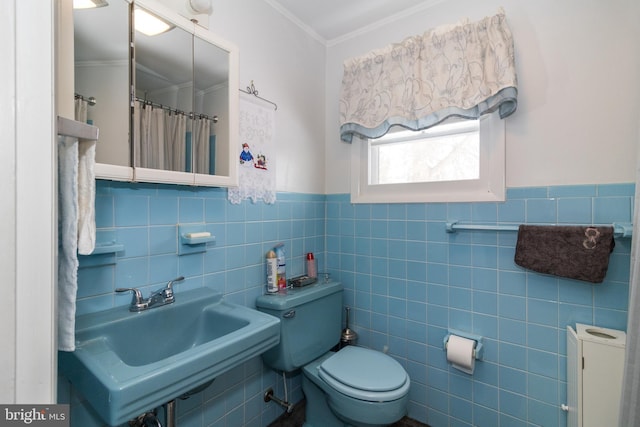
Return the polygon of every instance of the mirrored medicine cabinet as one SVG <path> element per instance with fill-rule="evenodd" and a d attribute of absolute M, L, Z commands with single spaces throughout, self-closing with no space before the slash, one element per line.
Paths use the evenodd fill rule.
<path fill-rule="evenodd" d="M 108 5 L 99 8 L 74 10 L 74 82 L 76 97 L 88 101 L 87 120 L 99 128 L 99 142 L 96 149 L 96 177 L 101 179 L 211 186 L 237 186 L 237 165 L 236 152 L 238 133 L 238 51 L 234 45 L 217 37 L 204 28 L 153 0 L 108 0 Z M 164 27 L 155 36 L 143 33 L 139 26 L 145 12 L 161 22 Z"/>

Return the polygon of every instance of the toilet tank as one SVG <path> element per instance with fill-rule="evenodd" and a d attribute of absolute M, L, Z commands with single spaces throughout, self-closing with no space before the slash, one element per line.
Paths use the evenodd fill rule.
<path fill-rule="evenodd" d="M 303 366 L 322 355 L 338 344 L 341 336 L 343 287 L 340 282 L 319 283 L 299 288 L 287 289 L 286 294 L 273 294 L 263 295 L 257 298 L 256 305 L 258 310 L 280 318 L 280 343 L 275 347 L 262 354 L 263 361 L 270 367 L 280 371 L 291 372 Z"/>

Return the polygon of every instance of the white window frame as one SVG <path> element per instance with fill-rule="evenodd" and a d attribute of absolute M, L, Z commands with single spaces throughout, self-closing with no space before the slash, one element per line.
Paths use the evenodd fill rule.
<path fill-rule="evenodd" d="M 369 157 L 368 141 L 360 137 L 355 137 L 352 143 L 351 154 L 351 203 L 408 203 L 431 202 L 462 202 L 505 201 L 505 178 L 506 172 L 505 157 L 505 124 L 497 112 L 480 117 L 480 179 L 469 180 L 373 185 L 369 185 Z"/>

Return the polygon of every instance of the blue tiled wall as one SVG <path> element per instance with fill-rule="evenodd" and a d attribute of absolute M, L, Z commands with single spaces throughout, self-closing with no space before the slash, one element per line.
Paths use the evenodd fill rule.
<path fill-rule="evenodd" d="M 324 263 L 325 243 L 325 195 L 278 193 L 276 204 L 243 202 L 239 205 L 229 204 L 226 189 L 120 183 L 98 180 L 96 199 L 96 220 L 98 239 L 114 240 L 124 245 L 124 251 L 113 254 L 80 257 L 77 314 L 83 314 L 129 304 L 130 294 L 114 294 L 115 287 L 139 287 L 145 295 L 177 276 L 184 275 L 186 280 L 175 285 L 176 297 L 182 291 L 207 285 L 222 292 L 227 300 L 254 308 L 255 298 L 263 293 L 265 282 L 265 253 L 278 242 L 285 242 L 288 275 L 304 274 L 304 253 L 315 252 L 320 272 Z M 255 358 L 218 378 L 211 386 L 187 400 L 177 400 L 178 425 L 183 427 L 224 426 L 266 426 L 281 414 L 282 410 L 273 403 L 263 403 L 263 393 L 271 386 L 278 397 L 284 397 L 283 379 L 263 366 L 260 358 Z M 217 239 L 208 245 L 206 253 L 178 255 L 177 224 L 199 224 Z M 81 396 L 72 395 L 72 425 L 86 427 L 101 425 Z M 301 401 L 300 379 L 296 376 L 288 380 L 289 401 Z"/>
<path fill-rule="evenodd" d="M 412 378 L 410 416 L 433 426 L 566 426 L 565 414 L 558 407 L 566 401 L 565 326 L 579 322 L 625 330 L 628 295 L 630 239 L 617 239 L 605 284 L 594 285 L 525 272 L 513 263 L 516 232 L 445 232 L 445 223 L 452 219 L 473 223 L 606 223 L 631 221 L 634 185 L 565 186 L 509 189 L 506 203 L 393 204 L 351 205 L 348 195 L 311 195 L 279 193 L 276 205 L 252 204 L 231 205 L 226 199 L 226 190 L 99 181 L 96 201 L 98 234 L 125 244 L 125 250 L 116 255 L 82 257 L 79 274 L 78 313 L 86 313 L 128 304 L 130 296 L 113 294 L 116 286 L 142 287 L 146 292 L 181 274 L 188 280 L 176 286 L 176 292 L 200 286 L 215 287 L 236 303 L 251 306 L 264 287 L 264 253 L 278 241 L 286 243 L 288 275 L 303 274 L 304 252 L 315 252 L 320 272 L 326 270 L 345 285 L 345 304 L 353 307 L 351 327 L 359 333 L 360 344 L 388 351 L 405 366 Z M 281 398 L 284 394 L 281 377 L 263 367 L 258 357 L 218 378 L 208 389 L 178 404 L 179 426 L 265 426 L 283 412 L 278 407 L 262 402 L 262 393 L 271 386 Z M 449 369 L 441 344 L 448 327 L 482 334 L 486 339 L 485 360 L 477 364 L 473 377 Z M 203 254 L 178 256 L 176 223 L 200 223 L 217 238 Z M 78 395 L 72 399 L 72 424 L 85 426 L 100 425 Z M 299 375 L 287 380 L 290 400 L 296 402 L 302 398 Z"/>
<path fill-rule="evenodd" d="M 347 290 L 345 303 L 353 308 L 353 327 L 360 336 L 360 344 L 378 349 L 388 348 L 389 352 L 404 364 L 412 379 L 410 416 L 434 427 L 453 426 L 517 427 L 522 426 L 566 427 L 566 415 L 559 406 L 566 401 L 566 326 L 578 322 L 626 330 L 630 252 L 630 239 L 617 239 L 605 282 L 597 285 L 527 272 L 513 262 L 517 233 L 512 231 L 460 231 L 446 234 L 446 222 L 454 220 L 467 223 L 514 224 L 529 223 L 578 224 L 606 224 L 631 221 L 634 185 L 592 185 L 510 189 L 505 203 L 468 203 L 351 205 L 348 195 L 329 196 L 327 200 L 326 261 L 332 274 L 343 282 Z M 447 365 L 442 343 L 449 327 L 485 336 L 485 361 L 478 362 L 473 377 L 457 371 Z"/>

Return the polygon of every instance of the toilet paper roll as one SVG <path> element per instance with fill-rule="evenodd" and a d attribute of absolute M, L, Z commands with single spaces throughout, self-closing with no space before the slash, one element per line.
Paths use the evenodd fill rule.
<path fill-rule="evenodd" d="M 475 366 L 475 360 L 474 353 L 475 341 L 455 335 L 451 335 L 448 340 L 447 345 L 447 361 L 451 363 L 453 367 L 468 374 L 473 374 Z"/>

